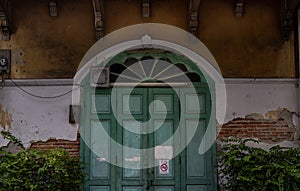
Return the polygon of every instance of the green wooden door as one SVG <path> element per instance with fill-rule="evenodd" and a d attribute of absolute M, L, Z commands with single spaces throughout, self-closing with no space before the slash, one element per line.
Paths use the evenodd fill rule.
<path fill-rule="evenodd" d="M 86 90 L 83 115 L 85 120 L 81 123 L 85 128 L 81 132 L 83 139 L 81 147 L 82 161 L 88 164 L 86 170 L 89 178 L 84 187 L 84 191 L 184 191 L 211 191 L 215 188 L 213 153 L 211 149 L 204 155 L 199 155 L 198 149 L 208 121 L 210 112 L 210 97 L 206 88 L 198 88 L 196 93 L 188 88 L 173 89 L 169 88 L 136 88 L 132 91 L 128 88 L 118 88 L 113 94 L 111 89 Z M 200 103 L 200 109 L 195 107 L 196 100 Z M 188 138 L 193 134 L 191 142 Z M 192 128 L 196 123 L 197 129 Z"/>

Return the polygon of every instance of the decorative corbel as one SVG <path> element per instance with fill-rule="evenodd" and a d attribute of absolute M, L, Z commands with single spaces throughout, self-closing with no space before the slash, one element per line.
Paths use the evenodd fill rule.
<path fill-rule="evenodd" d="M 145 18 L 149 18 L 150 16 L 150 0 L 142 0 L 142 17 Z"/>
<path fill-rule="evenodd" d="M 11 5 L 10 0 L 0 0 L 0 23 L 2 34 L 2 39 L 6 41 L 10 40 L 10 32 L 11 34 L 10 27 L 11 27 L 10 24 L 11 9 Z"/>
<path fill-rule="evenodd" d="M 196 36 L 198 31 L 199 23 L 199 14 L 200 4 L 200 0 L 190 0 L 189 11 L 189 32 Z"/>
<path fill-rule="evenodd" d="M 94 12 L 95 22 L 95 26 L 96 38 L 97 40 L 101 39 L 104 35 L 103 30 L 103 24 L 104 26 L 103 19 L 103 1 L 101 0 L 92 0 Z"/>
<path fill-rule="evenodd" d="M 282 6 L 281 17 L 281 22 L 282 38 L 285 40 L 289 40 L 290 34 L 292 30 L 293 26 L 293 15 L 292 11 L 288 9 L 287 2 L 286 0 L 283 3 L 285 4 Z"/>
<path fill-rule="evenodd" d="M 234 12 L 235 10 L 235 16 L 238 17 L 242 17 L 244 15 L 245 11 L 245 0 L 236 0 L 235 5 Z"/>
<path fill-rule="evenodd" d="M 57 0 L 50 0 L 49 3 L 49 13 L 51 17 L 56 17 L 58 15 L 57 6 Z"/>

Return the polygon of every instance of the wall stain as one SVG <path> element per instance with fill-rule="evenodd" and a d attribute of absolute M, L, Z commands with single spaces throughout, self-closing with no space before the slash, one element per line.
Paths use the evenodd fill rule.
<path fill-rule="evenodd" d="M 0 104 L 0 123 L 1 127 L 5 130 L 11 129 L 11 125 L 12 119 L 11 114 L 9 114 L 9 112 L 2 108 L 4 107 Z"/>
<path fill-rule="evenodd" d="M 286 108 L 278 108 L 275 110 L 271 110 L 265 113 L 266 114 L 252 113 L 250 114 L 245 116 L 245 118 L 249 119 L 264 120 L 262 119 L 269 120 L 280 120 L 284 122 L 288 125 L 288 127 L 292 128 L 296 126 L 297 125 L 293 123 L 293 118 L 294 112 L 293 112 Z"/>

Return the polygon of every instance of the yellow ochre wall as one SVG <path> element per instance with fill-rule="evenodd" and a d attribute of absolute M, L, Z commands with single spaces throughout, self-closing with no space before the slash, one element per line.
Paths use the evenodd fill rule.
<path fill-rule="evenodd" d="M 281 0 L 256 0 L 246 1 L 245 15 L 241 17 L 234 17 L 234 0 L 201 0 L 198 37 L 211 51 L 218 63 L 225 77 L 295 77 L 294 44 L 293 33 L 288 41 L 284 41 L 281 36 L 280 22 Z M 58 0 L 58 17 L 49 17 L 48 1 L 40 0 L 12 0 L 12 33 L 10 41 L 0 41 L 0 49 L 12 49 L 12 63 L 11 78 L 68 78 L 73 77 L 81 59 L 87 50 L 96 42 L 95 37 L 93 9 L 91 0 Z M 151 0 L 151 18 L 141 18 L 141 0 L 104 0 L 104 33 L 107 34 L 113 31 L 132 24 L 152 22 L 170 24 L 188 31 L 188 0 Z"/>

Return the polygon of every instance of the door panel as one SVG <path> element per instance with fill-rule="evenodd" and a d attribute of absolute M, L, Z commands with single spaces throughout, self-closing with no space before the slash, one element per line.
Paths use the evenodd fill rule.
<path fill-rule="evenodd" d="M 190 191 L 207 191 L 206 186 L 196 185 L 194 186 L 187 186 L 187 189 L 185 190 Z"/>
<path fill-rule="evenodd" d="M 154 147 L 154 153 L 151 153 L 149 157 L 156 165 L 151 169 L 149 169 L 151 173 L 150 179 L 153 181 L 151 190 L 173 190 L 180 187 L 180 178 L 179 173 L 180 169 L 179 164 L 179 157 L 173 158 L 173 154 L 177 148 L 175 147 L 180 144 L 178 144 L 178 140 L 173 139 L 173 135 L 178 125 L 178 120 L 180 115 L 179 108 L 178 90 L 174 89 L 164 88 L 154 88 L 149 90 L 148 97 L 148 103 L 155 101 L 154 107 L 150 109 L 151 116 L 151 120 L 149 128 L 154 132 L 153 137 L 149 136 L 154 140 L 150 140 L 149 144 Z"/>
<path fill-rule="evenodd" d="M 143 94 L 130 95 L 128 94 L 122 94 L 122 108 L 123 114 L 143 114 Z"/>
<path fill-rule="evenodd" d="M 142 187 L 123 187 L 123 191 L 142 191 Z"/>
<path fill-rule="evenodd" d="M 141 125 L 135 121 L 124 120 L 123 123 L 123 128 L 128 129 L 130 128 L 135 130 L 133 131 L 138 133 L 133 133 L 127 130 L 123 130 L 123 143 L 122 145 L 124 146 L 123 151 L 123 166 L 128 167 L 128 168 L 123 169 L 123 178 L 125 179 L 127 178 L 142 179 L 142 174 L 141 170 L 140 170 L 142 166 L 141 163 L 141 158 L 143 158 L 140 148 L 142 148 L 142 136 L 137 132 L 141 132 Z M 131 148 L 136 148 L 135 150 L 131 149 L 132 150 L 126 149 L 126 147 Z"/>
<path fill-rule="evenodd" d="M 163 187 L 156 186 L 155 189 L 155 191 L 174 191 L 174 187 L 173 186 Z"/>
<path fill-rule="evenodd" d="M 86 119 L 84 123 L 88 128 L 84 129 L 84 133 L 87 146 L 84 151 L 85 155 L 83 162 L 87 162 L 89 166 L 88 174 L 90 179 L 85 185 L 85 191 L 181 191 L 185 190 L 190 191 L 212 191 L 213 171 L 213 163 L 210 151 L 204 155 L 199 155 L 198 151 L 200 142 L 205 131 L 210 113 L 209 96 L 205 88 L 199 88 L 196 93 L 193 89 L 183 88 L 179 89 L 163 88 L 136 88 L 132 91 L 128 88 L 119 88 L 113 96 L 110 89 L 104 89 L 92 91 L 86 96 L 91 99 L 86 99 L 85 109 L 86 113 L 84 113 Z M 114 161 L 119 164 L 122 164 L 128 168 L 117 167 L 109 163 L 109 161 Z M 111 141 L 115 141 L 125 147 L 118 149 Z M 173 159 L 173 154 L 181 150 L 183 151 Z M 179 131 L 179 136 L 173 138 L 175 131 Z M 194 104 L 197 100 L 200 104 L 199 107 Z M 150 165 L 155 166 L 151 168 L 142 168 Z"/>
<path fill-rule="evenodd" d="M 204 177 L 206 176 L 205 167 L 205 162 L 206 160 L 204 155 L 199 155 L 198 151 L 199 149 L 199 144 L 200 144 L 198 140 L 201 140 L 204 133 L 204 129 L 205 125 L 204 126 L 204 121 L 201 121 L 198 123 L 200 128 L 198 128 L 192 140 L 186 149 L 186 154 L 187 154 L 186 158 L 187 162 L 187 168 L 186 166 L 187 172 L 187 177 L 188 179 L 193 178 L 199 178 Z M 187 133 L 185 134 L 190 134 L 189 131 L 189 126 L 191 126 L 193 122 L 195 126 L 195 120 L 186 120 L 187 124 L 186 129 Z"/>
<path fill-rule="evenodd" d="M 163 180 L 170 179 L 174 179 L 174 161 L 172 160 L 173 150 L 174 145 L 173 140 L 167 141 L 173 134 L 173 121 L 171 120 L 166 120 L 162 125 L 154 134 L 155 140 L 154 144 L 155 144 L 154 158 L 155 160 L 156 165 L 155 170 L 155 174 L 154 178 L 157 179 L 165 179 Z M 161 172 L 160 167 L 160 162 L 164 160 L 169 160 L 168 163 L 168 168 L 165 173 L 159 173 Z M 158 123 L 156 119 L 154 122 L 154 127 L 157 127 L 156 124 L 160 124 L 163 122 L 159 121 Z"/>
<path fill-rule="evenodd" d="M 94 113 L 102 113 L 100 114 L 106 113 L 110 113 L 110 103 L 111 103 L 110 99 L 110 95 L 101 94 L 99 95 L 91 95 L 91 112 Z"/>
<path fill-rule="evenodd" d="M 96 179 L 94 178 L 101 179 L 109 179 L 110 177 L 110 166 L 108 162 L 106 162 L 110 160 L 110 140 L 107 135 L 105 137 L 105 133 L 109 132 L 110 126 L 110 120 L 104 120 L 100 123 L 97 121 L 92 121 L 91 124 L 91 150 L 95 152 L 91 152 L 91 163 L 92 165 L 90 166 L 91 170 L 91 178 Z M 101 143 L 98 141 L 101 140 Z"/>
<path fill-rule="evenodd" d="M 127 168 L 117 167 L 117 175 L 118 179 L 116 182 L 116 190 L 131 191 L 142 191 L 143 187 L 145 183 L 145 173 L 142 169 L 143 161 L 146 159 L 144 155 L 141 150 L 146 144 L 146 137 L 142 135 L 144 127 L 142 122 L 147 118 L 146 114 L 147 94 L 144 90 L 140 89 L 135 90 L 134 92 L 130 92 L 130 89 L 123 88 L 117 90 L 115 103 L 116 103 L 117 132 L 117 140 L 123 147 L 121 151 L 116 151 L 117 153 L 116 157 L 120 164 Z"/>
<path fill-rule="evenodd" d="M 110 191 L 110 188 L 107 186 L 91 186 L 90 189 L 90 191 Z"/>
<path fill-rule="evenodd" d="M 153 100 L 159 100 L 164 103 L 165 107 L 163 107 L 163 105 L 158 102 L 155 102 L 154 107 L 154 113 L 157 114 L 166 113 L 171 114 L 173 113 L 174 97 L 171 93 L 170 95 L 171 91 L 169 94 L 157 94 L 159 93 L 154 94 L 153 98 Z M 154 92 L 152 91 L 154 93 L 156 92 L 154 90 Z M 166 108 L 166 110 L 163 109 Z"/>

